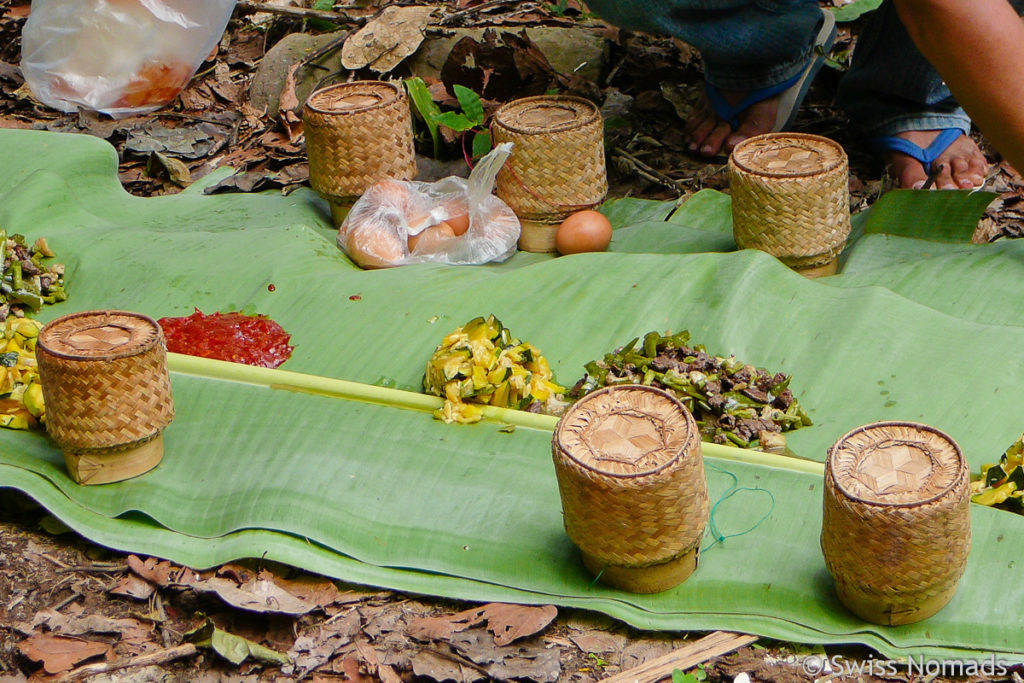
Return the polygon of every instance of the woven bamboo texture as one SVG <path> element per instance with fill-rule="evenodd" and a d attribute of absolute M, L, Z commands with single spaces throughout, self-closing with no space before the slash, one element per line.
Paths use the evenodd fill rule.
<path fill-rule="evenodd" d="M 829 451 L 826 467 L 821 544 L 827 566 L 835 580 L 839 597 L 852 611 L 868 621 L 889 625 L 912 623 L 931 616 L 949 601 L 965 568 L 970 547 L 969 472 L 959 446 L 948 436 L 927 425 L 903 422 L 881 422 L 861 427 L 841 437 Z"/>
<path fill-rule="evenodd" d="M 77 483 L 85 485 L 95 485 L 122 481 L 140 475 L 153 469 L 161 462 L 163 455 L 163 438 L 161 432 L 153 437 L 127 446 L 81 451 L 65 450 L 63 454 L 66 466 L 70 476 Z"/>
<path fill-rule="evenodd" d="M 174 412 L 163 334 L 158 324 L 147 316 L 121 311 L 88 311 L 64 316 L 47 324 L 40 332 L 36 351 L 47 414 L 47 430 L 62 449 L 76 452 L 120 447 L 154 438 L 171 422 Z"/>
<path fill-rule="evenodd" d="M 380 81 L 358 81 L 329 86 L 312 93 L 303 109 L 303 123 L 310 169 L 310 185 L 325 199 L 333 203 L 349 203 L 378 181 L 388 177 L 403 180 L 413 180 L 417 172 L 413 140 L 411 114 L 405 92 L 398 84 Z"/>
<path fill-rule="evenodd" d="M 572 212 L 595 207 L 603 201 L 608 190 L 604 148 L 602 116 L 594 104 L 585 99 L 568 96 L 537 96 L 524 98 L 505 104 L 495 112 L 492 127 L 494 143 L 514 142 L 513 152 L 497 176 L 496 193 L 521 219 L 543 223 L 559 223 Z"/>
<path fill-rule="evenodd" d="M 698 431 L 693 418 L 681 403 L 666 392 L 647 386 L 622 385 L 595 391 L 574 404 L 559 421 L 551 445 L 562 503 L 565 528 L 571 540 L 588 556 L 609 565 L 640 568 L 670 561 L 697 548 L 708 519 L 709 504 Z"/>
<path fill-rule="evenodd" d="M 828 138 L 812 135 L 792 133 L 771 133 L 747 139 L 734 148 L 728 164 L 733 213 L 734 238 L 739 249 L 752 248 L 768 252 L 793 269 L 815 268 L 830 263 L 842 250 L 850 231 L 850 217 L 848 183 L 848 159 L 842 147 Z"/>

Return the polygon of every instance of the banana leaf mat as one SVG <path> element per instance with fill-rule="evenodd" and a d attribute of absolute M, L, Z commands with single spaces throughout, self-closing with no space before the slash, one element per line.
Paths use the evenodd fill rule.
<path fill-rule="evenodd" d="M 790 434 L 789 447 L 800 457 L 820 461 L 838 434 L 877 419 L 921 419 L 950 433 L 964 448 L 973 470 L 993 459 L 1021 432 L 1013 409 L 1024 397 L 1024 369 L 1011 360 L 1024 332 L 1015 321 L 1020 295 L 998 280 L 1020 269 L 1020 251 L 1010 244 L 973 247 L 927 242 L 928 258 L 919 257 L 924 240 L 867 233 L 852 245 L 843 275 L 811 283 L 760 252 L 732 252 L 727 196 L 702 192 L 681 207 L 626 199 L 606 207 L 617 229 L 612 253 L 559 258 L 522 253 L 502 265 L 472 268 L 422 266 L 363 272 L 336 249 L 323 205 L 312 193 L 202 196 L 200 186 L 167 198 L 133 199 L 119 187 L 113 149 L 92 137 L 0 130 L 0 228 L 46 238 L 67 267 L 69 301 L 42 312 L 42 320 L 89 308 L 125 308 L 158 317 L 221 309 L 267 313 L 294 336 L 289 372 L 417 391 L 426 358 L 447 332 L 474 316 L 494 313 L 518 336 L 542 348 L 562 384 L 576 381 L 584 363 L 646 331 L 690 329 L 694 340 L 757 365 L 794 374 L 793 387 L 816 425 Z M 280 388 L 242 367 L 225 379 L 179 362 L 172 375 L 177 417 L 166 433 L 165 462 L 145 477 L 105 487 L 78 487 L 66 477 L 58 450 L 42 435 L 0 431 L 0 485 L 25 491 L 86 537 L 122 550 L 151 553 L 200 568 L 242 556 L 262 555 L 350 581 L 463 599 L 547 602 L 599 610 L 642 627 L 664 629 L 734 629 L 803 642 L 863 642 L 893 656 L 916 652 L 1024 657 L 1024 626 L 1017 625 L 1014 568 L 1024 553 L 1005 539 L 1019 537 L 1024 519 L 1000 511 L 974 509 L 975 547 L 958 595 L 942 613 L 924 623 L 895 629 L 861 623 L 836 604 L 818 547 L 821 493 L 818 475 L 710 458 L 710 462 L 750 488 L 719 505 L 715 521 L 726 533 L 751 532 L 706 546 L 698 573 L 677 589 L 657 596 L 633 596 L 592 584 L 563 533 L 547 430 L 521 427 L 508 434 L 494 421 L 466 427 L 443 426 L 424 411 Z M 1003 293 L 979 312 L 963 291 L 956 264 Z M 713 498 L 724 496 L 733 478 L 715 468 L 708 472 Z"/>

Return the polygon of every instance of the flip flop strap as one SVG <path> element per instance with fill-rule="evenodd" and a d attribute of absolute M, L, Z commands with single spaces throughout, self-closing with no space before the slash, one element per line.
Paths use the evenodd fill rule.
<path fill-rule="evenodd" d="M 782 93 L 797 83 L 804 74 L 803 70 L 781 83 L 753 90 L 743 99 L 733 106 L 727 103 L 718 88 L 705 81 L 705 90 L 712 109 L 719 118 L 729 124 L 733 130 L 739 127 L 739 115 L 755 104 Z"/>
<path fill-rule="evenodd" d="M 927 148 L 923 148 L 903 138 L 892 136 L 884 136 L 878 139 L 884 149 L 889 149 L 903 153 L 913 158 L 922 164 L 926 174 L 931 175 L 933 162 L 944 152 L 948 149 L 951 144 L 964 133 L 958 128 L 949 128 L 941 131 Z"/>

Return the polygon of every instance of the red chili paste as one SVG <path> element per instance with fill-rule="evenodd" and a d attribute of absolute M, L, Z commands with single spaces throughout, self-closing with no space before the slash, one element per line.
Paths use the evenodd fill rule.
<path fill-rule="evenodd" d="M 189 355 L 271 368 L 276 368 L 290 357 L 293 347 L 289 345 L 290 335 L 277 323 L 262 315 L 247 315 L 236 312 L 207 315 L 196 309 L 192 315 L 184 317 L 164 317 L 158 321 L 165 334 L 168 351 Z"/>

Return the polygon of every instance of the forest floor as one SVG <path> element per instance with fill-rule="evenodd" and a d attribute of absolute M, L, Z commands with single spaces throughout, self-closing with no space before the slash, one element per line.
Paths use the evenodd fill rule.
<path fill-rule="evenodd" d="M 482 606 L 337 584 L 285 567 L 243 562 L 200 573 L 104 549 L 67 530 L 43 509 L 12 489 L 0 491 L 0 683 L 61 680 L 165 682 L 475 680 L 596 681 L 689 648 L 706 633 L 644 633 L 602 616 L 572 609 Z M 19 68 L 21 32 L 30 9 L 28 0 L 0 0 L 0 127 L 84 133 L 104 138 L 118 150 L 120 180 L 130 193 L 141 196 L 168 195 L 226 165 L 240 173 L 218 183 L 218 191 L 288 190 L 309 183 L 304 143 L 279 109 L 254 107 L 252 84 L 268 51 L 287 36 L 353 30 L 389 3 L 317 4 L 240 2 L 217 49 L 172 104 L 154 113 L 117 120 L 91 113 L 64 114 L 39 104 L 26 88 Z M 690 156 L 682 141 L 682 122 L 701 82 L 699 55 L 673 40 L 620 31 L 601 23 L 574 0 L 529 2 L 451 0 L 424 4 L 436 8 L 428 36 L 481 25 L 514 32 L 539 26 L 598 34 L 608 47 L 600 73 L 594 80 L 557 72 L 533 46 L 518 44 L 517 82 L 502 93 L 504 99 L 554 88 L 588 97 L 603 105 L 606 118 L 611 197 L 684 198 L 703 188 L 729 189 L 724 165 Z M 795 124 L 796 130 L 828 136 L 840 142 L 849 154 L 852 210 L 866 209 L 888 185 L 883 168 L 832 101 L 859 27 L 843 23 L 830 66 L 822 70 Z M 810 674 L 823 656 L 872 657 L 867 648 L 819 648 L 761 640 L 685 668 L 685 682 L 830 680 L 828 673 Z M 999 193 L 975 234 L 977 242 L 1024 234 L 1024 181 L 976 135 L 993 164 L 986 188 Z M 235 665 L 214 648 L 190 646 L 184 635 L 205 624 L 267 648 Z M 293 614 L 270 613 L 253 606 L 267 586 L 301 600 L 308 610 Z M 465 172 L 454 137 L 445 145 L 450 160 L 440 165 L 421 158 L 426 173 Z M 502 624 L 522 635 L 511 645 L 492 635 Z M 434 96 L 444 106 L 454 103 L 428 75 Z M 292 664 L 274 664 L 271 651 L 289 654 Z M 341 76 L 380 77 L 366 69 Z M 883 680 L 922 680 L 917 675 L 897 675 Z M 389 76 L 409 76 L 400 63 Z M 485 97 L 488 112 L 501 102 Z"/>

